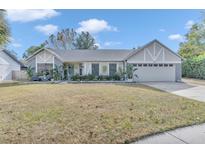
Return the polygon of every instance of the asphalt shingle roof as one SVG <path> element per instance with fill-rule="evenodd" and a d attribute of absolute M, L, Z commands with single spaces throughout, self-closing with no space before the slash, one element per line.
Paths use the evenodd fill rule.
<path fill-rule="evenodd" d="M 57 55 L 61 57 L 61 59 L 65 62 L 70 61 L 68 62 L 81 61 L 123 61 L 133 50 L 116 49 L 116 50 L 111 49 L 107 49 L 89 50 L 59 50 L 49 49 L 51 50 L 57 54 Z"/>

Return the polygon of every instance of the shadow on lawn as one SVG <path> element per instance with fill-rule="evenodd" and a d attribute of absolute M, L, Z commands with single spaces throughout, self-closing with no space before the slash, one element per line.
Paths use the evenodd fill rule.
<path fill-rule="evenodd" d="M 140 88 L 147 89 L 151 90 L 149 89 L 162 92 L 166 92 L 165 91 L 152 87 L 145 85 L 141 83 L 117 83 L 114 85 L 117 85 L 129 87 L 135 87 Z"/>
<path fill-rule="evenodd" d="M 0 83 L 0 88 L 3 87 L 7 87 L 16 86 L 23 85 L 23 83 L 17 82 L 12 82 L 10 83 Z"/>

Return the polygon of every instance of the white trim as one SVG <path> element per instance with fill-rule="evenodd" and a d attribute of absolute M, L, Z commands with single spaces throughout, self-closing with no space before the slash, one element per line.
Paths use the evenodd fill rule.
<path fill-rule="evenodd" d="M 53 62 L 38 62 L 38 64 L 53 64 Z"/>
<path fill-rule="evenodd" d="M 35 58 L 35 63 L 36 67 L 35 71 L 37 74 L 37 65 L 38 67 L 37 63 L 38 65 L 37 59 L 37 55 Z"/>
<path fill-rule="evenodd" d="M 143 49 L 144 53 L 144 61 L 146 61 L 146 53 L 145 49 Z"/>
<path fill-rule="evenodd" d="M 38 50 L 33 54 L 26 59 L 25 60 L 25 61 L 29 61 L 32 57 L 38 55 L 38 53 L 43 52 L 41 51 L 45 50 L 56 56 L 62 63 L 63 61 L 63 60 L 58 54 L 47 48 L 42 48 Z"/>
<path fill-rule="evenodd" d="M 151 64 L 158 63 L 164 63 L 167 64 L 165 63 L 172 64 L 182 63 L 178 61 L 163 61 L 165 62 L 161 61 L 157 62 L 149 61 L 144 62 L 146 61 L 129 61 L 127 62 L 128 64 L 131 63 L 135 64 L 139 63 L 143 63 L 143 64 L 147 63 Z"/>
<path fill-rule="evenodd" d="M 55 57 L 53 55 L 53 70 L 55 67 L 55 63 L 54 65 L 55 61 Z"/>
<path fill-rule="evenodd" d="M 107 73 L 109 77 L 110 75 L 110 64 L 109 62 L 107 68 L 108 66 L 108 72 Z"/>
<path fill-rule="evenodd" d="M 85 63 L 83 63 L 84 69 L 83 67 L 84 72 L 83 70 L 85 76 L 87 73 L 87 64 Z"/>
<path fill-rule="evenodd" d="M 151 44 L 156 42 L 157 43 L 162 47 L 168 50 L 168 52 L 170 52 L 175 56 L 180 57 L 178 58 L 182 59 L 182 57 L 173 51 L 163 44 L 157 40 L 155 40 L 157 39 L 153 40 L 146 44 L 142 47 L 139 49 L 135 50 L 131 53 L 125 58 L 123 59 L 128 61 L 131 57 L 132 57 L 138 53 L 143 51 L 143 49 L 146 49 L 150 44 L 151 46 Z"/>
<path fill-rule="evenodd" d="M 162 49 L 164 49 L 162 46 L 161 48 L 157 54 L 158 55 L 154 55 L 156 54 L 156 51 L 154 49 L 154 54 L 153 56 L 148 48 L 145 48 L 145 49 L 148 53 L 152 60 L 155 61 L 158 59 L 162 51 Z"/>
<path fill-rule="evenodd" d="M 147 48 L 145 48 L 145 49 L 151 58 L 153 61 L 154 59 L 149 49 Z"/>
<path fill-rule="evenodd" d="M 159 57 L 161 53 L 163 48 L 161 48 L 156 56 L 155 55 L 154 61 L 156 61 Z"/>
<path fill-rule="evenodd" d="M 163 47 L 163 58 L 162 60 L 164 63 L 165 59 L 165 52 Z"/>

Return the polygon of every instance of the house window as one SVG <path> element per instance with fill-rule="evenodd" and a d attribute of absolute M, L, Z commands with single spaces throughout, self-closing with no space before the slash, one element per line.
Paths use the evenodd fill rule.
<path fill-rule="evenodd" d="M 163 67 L 163 64 L 159 64 L 159 67 Z"/>
<path fill-rule="evenodd" d="M 142 64 L 138 64 L 138 67 L 142 67 Z"/>
<path fill-rule="evenodd" d="M 143 64 L 143 67 L 147 67 L 147 64 Z"/>
<path fill-rule="evenodd" d="M 173 67 L 173 64 L 169 64 L 169 67 Z"/>
<path fill-rule="evenodd" d="M 92 75 L 97 76 L 99 76 L 99 64 L 92 64 Z"/>
<path fill-rule="evenodd" d="M 53 69 L 53 64 L 45 63 L 38 63 L 37 66 L 38 71 L 37 69 L 38 73 L 40 73 L 47 72 Z"/>
<path fill-rule="evenodd" d="M 152 67 L 153 65 L 154 64 L 149 64 L 149 67 Z"/>
<path fill-rule="evenodd" d="M 164 67 L 168 67 L 168 64 L 164 64 Z"/>
<path fill-rule="evenodd" d="M 157 67 L 158 65 L 159 64 L 154 64 L 154 67 Z"/>
<path fill-rule="evenodd" d="M 109 64 L 109 75 L 112 76 L 117 72 L 117 65 L 115 64 Z"/>

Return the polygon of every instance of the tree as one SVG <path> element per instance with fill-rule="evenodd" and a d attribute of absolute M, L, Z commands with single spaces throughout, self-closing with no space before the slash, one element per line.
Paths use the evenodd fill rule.
<path fill-rule="evenodd" d="M 45 41 L 46 48 L 47 47 L 48 47 L 56 49 L 60 49 L 69 50 L 74 49 L 74 46 L 73 45 L 76 38 L 77 34 L 74 29 L 71 29 L 67 28 L 69 29 L 64 29 L 61 31 L 57 33 L 57 35 L 52 34 L 52 35 L 49 36 L 48 40 Z"/>
<path fill-rule="evenodd" d="M 130 79 L 133 77 L 133 65 L 129 64 L 127 64 L 126 70 L 127 78 Z"/>
<path fill-rule="evenodd" d="M 3 10 L 0 10 L 0 46 L 2 46 L 9 42 L 10 31 L 9 28 L 8 24 L 5 18 L 5 12 L 7 11 Z"/>
<path fill-rule="evenodd" d="M 49 36 L 49 37 L 45 42 L 38 46 L 32 46 L 27 49 L 23 55 L 23 58 L 27 58 L 38 50 L 44 47 L 48 47 L 48 48 L 64 50 L 81 49 L 95 49 L 99 48 L 95 45 L 95 40 L 89 32 L 82 32 L 79 34 L 76 33 L 74 29 L 71 29 L 67 28 L 69 29 L 64 29 L 56 34 L 56 35 L 53 34 Z"/>
<path fill-rule="evenodd" d="M 28 76 L 29 80 L 31 80 L 33 75 L 33 71 L 31 67 L 29 66 L 26 71 Z"/>
<path fill-rule="evenodd" d="M 201 22 L 193 25 L 189 32 L 185 35 L 185 42 L 180 43 L 180 46 L 179 53 L 182 57 L 187 58 L 191 58 L 195 56 L 197 56 L 205 52 L 205 20 L 204 20 Z"/>
<path fill-rule="evenodd" d="M 27 58 L 38 50 L 44 47 L 46 45 L 42 44 L 38 46 L 33 46 L 29 47 L 25 52 L 24 51 L 23 58 Z"/>
<path fill-rule="evenodd" d="M 79 34 L 74 43 L 75 48 L 78 49 L 96 49 L 99 47 L 97 46 L 96 45 L 95 40 L 89 32 L 81 32 L 81 34 Z"/>

